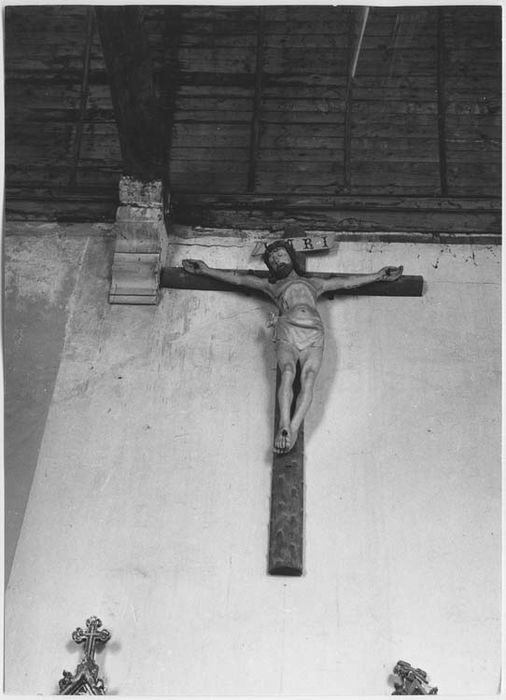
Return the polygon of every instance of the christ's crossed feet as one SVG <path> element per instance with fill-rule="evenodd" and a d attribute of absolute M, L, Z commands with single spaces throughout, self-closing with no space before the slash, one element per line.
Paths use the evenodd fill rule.
<path fill-rule="evenodd" d="M 278 431 L 274 441 L 273 451 L 278 454 L 282 454 L 286 453 L 290 451 L 294 445 L 297 439 L 298 431 L 294 431 L 289 427 L 281 427 Z"/>

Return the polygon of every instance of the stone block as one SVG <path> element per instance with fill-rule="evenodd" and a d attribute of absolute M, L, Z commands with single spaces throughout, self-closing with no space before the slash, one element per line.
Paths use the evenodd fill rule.
<path fill-rule="evenodd" d="M 154 253 L 115 252 L 112 270 L 112 278 L 109 296 L 109 303 L 129 303 L 154 304 L 158 303 L 161 265 L 160 254 Z"/>
<path fill-rule="evenodd" d="M 116 253 L 135 252 L 160 253 L 161 249 L 160 237 L 161 238 L 159 227 L 147 222 L 133 223 L 135 222 L 121 222 L 115 227 L 116 231 Z"/>
<path fill-rule="evenodd" d="M 109 298 L 109 303 L 136 304 L 157 304 L 159 299 L 159 290 L 161 263 L 162 242 L 165 232 L 163 213 L 163 190 L 161 181 L 142 182 L 124 175 L 119 182 L 119 197 L 121 203 L 117 210 L 116 219 L 116 243 L 112 269 L 112 277 Z"/>
<path fill-rule="evenodd" d="M 149 182 L 143 182 L 128 176 L 121 176 L 119 184 L 119 196 L 121 204 L 128 204 L 140 207 L 149 207 L 156 205 L 162 206 L 163 200 L 163 189 L 161 181 L 157 180 Z"/>
<path fill-rule="evenodd" d="M 140 222 L 147 221 L 157 223 L 163 223 L 163 211 L 161 205 L 156 205 L 149 206 L 122 205 L 117 208 L 116 215 L 116 222 Z"/>

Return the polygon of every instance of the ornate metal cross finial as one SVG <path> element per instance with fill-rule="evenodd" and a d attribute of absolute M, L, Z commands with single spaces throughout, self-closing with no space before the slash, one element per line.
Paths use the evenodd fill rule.
<path fill-rule="evenodd" d="M 98 665 L 94 662 L 95 648 L 97 643 L 105 644 L 111 636 L 108 630 L 100 630 L 102 623 L 99 618 L 92 616 L 86 620 L 86 631 L 79 627 L 72 633 L 72 639 L 78 644 L 84 644 L 84 657 L 78 666 L 74 675 L 64 670 L 62 678 L 59 682 L 59 695 L 79 695 L 84 694 L 105 695 L 106 691 L 102 679 L 98 678 Z"/>
<path fill-rule="evenodd" d="M 429 685 L 427 673 L 421 669 L 412 667 L 408 662 L 399 660 L 394 668 L 393 672 L 400 677 L 401 683 L 394 682 L 395 690 L 391 695 L 434 695 L 438 693 L 438 688 Z"/>
<path fill-rule="evenodd" d="M 99 618 L 92 616 L 86 620 L 86 631 L 79 627 L 72 633 L 72 638 L 77 644 L 85 643 L 85 647 L 84 651 L 85 657 L 94 662 L 95 647 L 97 642 L 104 644 L 110 639 L 110 634 L 108 630 L 98 630 L 103 625 Z"/>

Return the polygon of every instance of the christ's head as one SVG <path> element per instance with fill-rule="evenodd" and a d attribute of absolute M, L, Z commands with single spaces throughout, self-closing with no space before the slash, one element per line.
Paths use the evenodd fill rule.
<path fill-rule="evenodd" d="M 297 274 L 302 274 L 297 262 L 296 256 L 292 244 L 288 241 L 278 240 L 266 247 L 263 259 L 270 272 L 270 281 L 275 281 L 286 278 L 294 269 Z"/>

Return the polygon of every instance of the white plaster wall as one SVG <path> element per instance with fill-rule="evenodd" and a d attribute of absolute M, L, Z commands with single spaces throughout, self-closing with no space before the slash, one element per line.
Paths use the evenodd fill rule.
<path fill-rule="evenodd" d="M 65 338 L 66 324 L 72 309 L 73 296 L 90 236 L 102 236 L 112 225 L 69 225 L 53 223 L 30 223 L 10 222 L 5 228 L 3 242 L 4 277 L 3 314 L 4 438 L 5 558 L 5 580 L 8 580 L 11 566 L 42 439 Z M 115 243 L 111 240 L 111 251 Z"/>
<path fill-rule="evenodd" d="M 406 274 L 422 274 L 427 282 L 423 298 L 353 297 L 320 302 L 329 331 L 325 358 L 313 407 L 306 421 L 306 486 L 305 575 L 300 578 L 268 577 L 266 571 L 275 362 L 265 322 L 269 306 L 260 299 L 227 293 L 166 290 L 158 307 L 108 306 L 108 266 L 104 242 L 93 239 L 84 260 L 30 498 L 6 597 L 6 692 L 52 694 L 64 668 L 73 671 L 81 653 L 69 640 L 71 631 L 91 614 L 100 616 L 113 638 L 97 659 L 110 693 L 129 695 L 389 695 L 392 691 L 390 672 L 399 658 L 426 669 L 442 695 L 495 694 L 500 676 L 500 264 L 498 248 L 457 245 L 342 243 L 335 254 L 310 260 L 310 269 L 368 272 L 387 264 L 404 264 Z M 251 267 L 250 245 L 222 241 L 221 247 L 179 245 L 171 250 L 170 265 L 187 256 L 200 257 L 219 267 Z"/>

